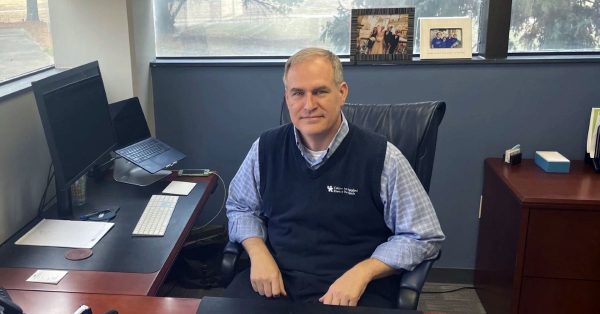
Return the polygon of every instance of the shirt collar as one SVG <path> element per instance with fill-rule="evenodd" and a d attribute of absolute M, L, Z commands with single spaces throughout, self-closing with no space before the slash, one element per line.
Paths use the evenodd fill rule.
<path fill-rule="evenodd" d="M 327 148 L 327 153 L 321 158 L 317 160 L 312 160 L 310 154 L 308 154 L 307 149 L 302 143 L 300 137 L 299 131 L 294 127 L 294 133 L 296 144 L 302 155 L 309 165 L 313 169 L 317 168 L 325 162 L 335 151 L 339 146 L 343 140 L 347 135 L 349 131 L 349 126 L 344 114 L 341 111 L 342 122 L 336 134 L 330 143 Z"/>

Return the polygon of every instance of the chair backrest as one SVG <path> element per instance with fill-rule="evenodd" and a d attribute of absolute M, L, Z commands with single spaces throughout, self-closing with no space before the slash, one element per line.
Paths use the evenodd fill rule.
<path fill-rule="evenodd" d="M 347 120 L 352 123 L 363 128 L 383 135 L 402 152 L 411 165 L 426 191 L 429 191 L 435 153 L 438 129 L 445 113 L 445 103 L 441 101 L 431 101 L 429 102 L 394 104 L 346 104 L 341 108 Z M 285 124 L 291 122 L 287 106 L 284 99 L 282 105 L 280 124 Z"/>

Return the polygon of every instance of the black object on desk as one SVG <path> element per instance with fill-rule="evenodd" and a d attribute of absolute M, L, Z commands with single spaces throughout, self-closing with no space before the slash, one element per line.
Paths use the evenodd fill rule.
<path fill-rule="evenodd" d="M 5 314 L 22 314 L 23 312 L 21 308 L 16 304 L 12 301 L 11 297 L 5 289 L 0 287 L 0 313 Z"/>
<path fill-rule="evenodd" d="M 198 308 L 197 314 L 204 314 L 208 313 L 219 314 L 234 314 L 238 313 L 249 314 L 260 314 L 264 313 L 277 314 L 344 314 L 348 313 L 359 314 L 414 314 L 423 312 L 411 310 L 388 309 L 369 307 L 355 307 L 335 306 L 312 303 L 303 303 L 275 300 L 260 300 L 214 297 L 203 297 Z"/>

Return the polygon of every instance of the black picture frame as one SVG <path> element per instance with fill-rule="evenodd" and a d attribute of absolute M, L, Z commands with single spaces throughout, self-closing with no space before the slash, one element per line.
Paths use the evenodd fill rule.
<path fill-rule="evenodd" d="M 356 64 L 391 64 L 412 61 L 414 41 L 414 27 L 415 7 L 405 7 L 403 8 L 382 8 L 360 9 L 352 9 L 351 15 L 350 61 Z M 387 37 L 390 25 L 392 33 L 391 38 Z"/>

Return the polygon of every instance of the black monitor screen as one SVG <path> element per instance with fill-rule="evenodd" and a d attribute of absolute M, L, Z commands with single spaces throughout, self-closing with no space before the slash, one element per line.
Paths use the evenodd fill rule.
<path fill-rule="evenodd" d="M 43 124 L 55 167 L 57 180 L 66 185 L 70 184 L 83 174 L 100 158 L 112 149 L 115 144 L 115 137 L 108 106 L 108 102 L 101 77 L 99 73 L 88 77 L 77 76 L 67 84 L 60 86 L 48 91 L 42 91 L 41 99 L 38 103 Z"/>
<path fill-rule="evenodd" d="M 119 148 L 125 147 L 132 144 L 150 137 L 151 135 L 143 112 L 138 97 L 135 97 L 117 102 L 110 105 L 110 111 L 116 135 L 118 145 L 116 146 Z"/>

